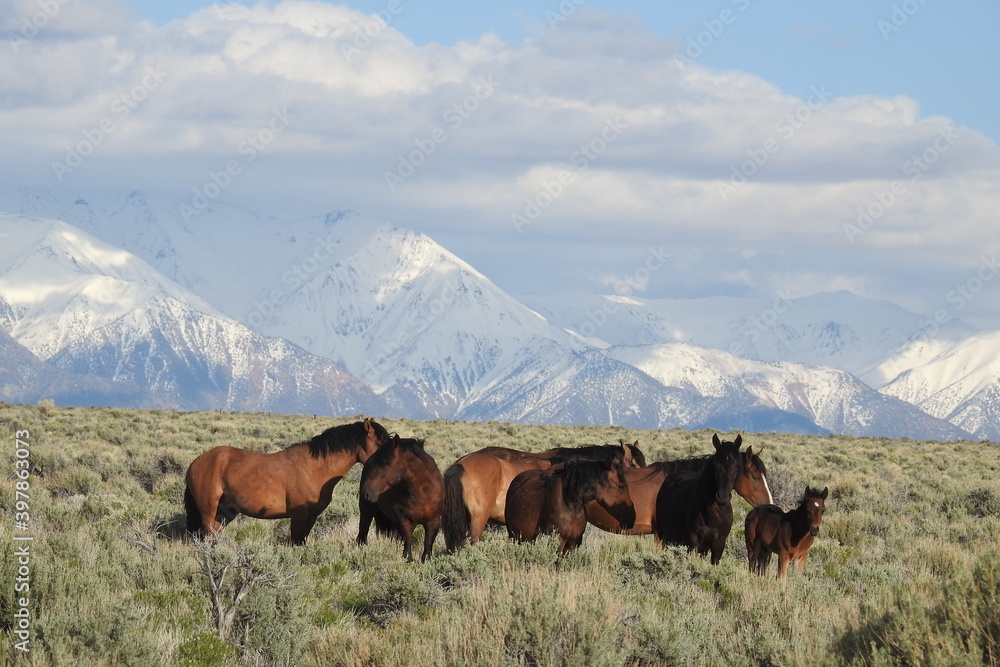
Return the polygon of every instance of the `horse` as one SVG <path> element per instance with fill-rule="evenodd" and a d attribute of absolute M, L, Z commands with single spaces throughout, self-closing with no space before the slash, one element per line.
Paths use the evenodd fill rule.
<path fill-rule="evenodd" d="M 711 551 L 711 564 L 716 564 L 720 561 L 733 521 L 731 495 L 742 464 L 742 458 L 739 445 L 734 442 L 721 442 L 716 433 L 712 438 L 715 451 L 701 472 L 675 476 L 666 480 L 657 495 L 654 534 L 660 544 L 686 545 L 690 551 L 696 551 L 703 556 Z"/>
<path fill-rule="evenodd" d="M 765 574 L 772 553 L 779 554 L 778 579 L 785 581 L 789 562 L 796 564 L 800 575 L 803 571 L 809 550 L 819 532 L 828 493 L 827 486 L 821 491 L 807 486 L 802 499 L 796 509 L 785 512 L 773 504 L 759 505 L 749 512 L 745 521 L 746 546 L 750 571 L 761 575 Z"/>
<path fill-rule="evenodd" d="M 400 439 L 398 435 L 394 435 L 379 446 L 377 451 L 364 463 L 359 492 L 360 520 L 357 544 L 365 545 L 373 518 L 379 533 L 401 538 L 404 545 L 403 556 L 412 563 L 412 538 L 416 525 L 424 525 L 424 544 L 421 558 L 422 562 L 431 556 L 434 542 L 439 531 L 444 504 L 444 484 L 442 475 L 435 461 L 424 449 L 424 441 L 419 439 Z"/>
<path fill-rule="evenodd" d="M 533 541 L 540 533 L 557 532 L 560 538 L 559 553 L 565 553 L 579 547 L 587 524 L 585 504 L 594 501 L 608 508 L 618 516 L 624 516 L 622 528 L 627 529 L 635 518 L 622 464 L 616 462 L 575 459 L 553 466 L 547 470 L 531 469 L 518 474 L 511 483 L 506 495 L 506 520 L 509 537 L 518 541 Z"/>
<path fill-rule="evenodd" d="M 364 463 L 390 434 L 372 418 L 363 421 L 333 427 L 310 439 L 274 453 L 261 453 L 228 446 L 218 446 L 202 454 L 191 463 L 186 473 L 185 505 L 188 532 L 204 537 L 213 536 L 239 514 L 264 519 L 291 518 L 291 543 L 303 545 L 320 513 L 328 506 L 335 486 L 356 463 Z"/>
<path fill-rule="evenodd" d="M 653 463 L 644 468 L 626 469 L 625 474 L 636 515 L 633 527 L 623 532 L 629 535 L 643 535 L 652 533 L 656 514 L 656 496 L 666 479 L 679 474 L 700 473 L 708 463 L 710 456 L 701 456 L 691 458 Z M 759 451 L 753 452 L 749 445 L 747 450 L 742 453 L 742 464 L 733 489 L 752 506 L 774 503 L 766 478 L 767 471 Z M 620 532 L 620 519 L 612 515 L 598 503 L 592 502 L 586 505 L 588 522 L 600 529 L 610 532 Z M 734 441 L 738 446 L 743 442 L 739 434 Z"/>
<path fill-rule="evenodd" d="M 557 447 L 536 454 L 503 447 L 489 447 L 467 454 L 448 467 L 444 475 L 446 499 L 442 526 L 448 551 L 453 552 L 464 545 L 467 538 L 473 543 L 478 542 L 489 520 L 505 524 L 505 507 L 507 490 L 514 477 L 525 470 L 548 468 L 552 465 L 573 458 L 600 460 L 618 459 L 627 467 L 641 467 L 645 465 L 645 459 L 637 443 L 631 444 L 620 441 L 618 445 L 587 445 L 580 447 Z"/>

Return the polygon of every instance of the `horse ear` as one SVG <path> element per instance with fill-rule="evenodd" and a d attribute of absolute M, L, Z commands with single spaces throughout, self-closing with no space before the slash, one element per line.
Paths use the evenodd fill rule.
<path fill-rule="evenodd" d="M 742 442 L 742 439 L 741 434 L 737 434 L 736 439 L 735 437 L 734 443 L 737 447 L 741 446 Z"/>
<path fill-rule="evenodd" d="M 821 498 L 825 500 L 828 496 L 828 487 L 825 487 L 820 495 Z"/>
<path fill-rule="evenodd" d="M 717 433 L 713 435 L 713 445 L 717 448 L 721 447 L 721 442 Z"/>

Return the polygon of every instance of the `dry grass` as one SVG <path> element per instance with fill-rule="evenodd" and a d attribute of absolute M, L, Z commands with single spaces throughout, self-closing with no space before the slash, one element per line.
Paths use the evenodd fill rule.
<path fill-rule="evenodd" d="M 551 537 L 529 545 L 511 544 L 503 532 L 489 532 L 481 543 L 449 557 L 439 539 L 435 558 L 424 564 L 405 563 L 398 544 L 375 536 L 366 548 L 356 548 L 358 466 L 342 481 L 304 549 L 288 547 L 288 521 L 239 520 L 227 528 L 214 562 L 256 564 L 269 570 L 243 594 L 220 640 L 202 550 L 183 535 L 183 470 L 198 454 L 221 443 L 267 452 L 305 439 L 342 420 L 300 416 L 65 408 L 0 405 L 7 469 L 13 471 L 15 430 L 31 432 L 32 642 L 26 664 L 599 665 L 717 664 L 999 664 L 1000 447 L 987 443 L 936 443 L 864 438 L 744 434 L 745 443 L 763 448 L 776 501 L 788 509 L 808 485 L 831 487 L 826 517 L 803 576 L 791 574 L 787 583 L 750 575 L 743 558 L 742 521 L 749 507 L 735 500 L 736 520 L 724 560 L 716 567 L 679 549 L 661 549 L 648 537 L 624 537 L 588 530 L 581 550 L 559 559 Z M 392 432 L 423 438 L 442 469 L 466 452 L 494 444 L 536 451 L 553 446 L 638 440 L 649 461 L 709 453 L 711 432 L 379 420 Z M 0 618 L 11 620 L 16 563 L 4 556 Z M 14 477 L 0 478 L 0 506 L 13 514 Z M 215 597 L 239 590 L 238 566 Z M 8 634 L 0 651 L 0 663 L 11 662 L 13 638 Z M 3 521 L 0 540 L 12 545 L 11 521 Z"/>

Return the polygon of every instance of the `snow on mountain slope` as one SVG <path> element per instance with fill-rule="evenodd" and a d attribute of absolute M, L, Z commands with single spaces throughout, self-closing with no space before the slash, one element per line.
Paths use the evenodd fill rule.
<path fill-rule="evenodd" d="M 608 351 L 609 356 L 636 367 L 667 386 L 674 387 L 712 402 L 712 411 L 703 424 L 710 425 L 719 420 L 731 420 L 731 415 L 749 415 L 763 408 L 801 417 L 833 433 L 897 437 L 923 437 L 937 439 L 967 438 L 969 434 L 948 423 L 925 414 L 910 404 L 881 395 L 845 371 L 793 362 L 761 362 L 739 358 L 726 352 L 682 343 L 643 346 L 617 346 Z"/>
<path fill-rule="evenodd" d="M 70 373 L 92 375 L 133 384 L 161 397 L 159 401 L 190 409 L 226 409 L 304 411 L 331 414 L 352 414 L 377 410 L 384 406 L 371 389 L 328 360 L 320 359 L 283 340 L 270 339 L 223 315 L 200 298 L 173 284 L 130 253 L 111 247 L 62 222 L 0 214 L 0 295 L 8 305 L 5 324 L 12 337 L 55 367 Z"/>
<path fill-rule="evenodd" d="M 277 381 L 290 405 L 293 385 L 319 396 L 312 380 L 291 381 L 323 366 L 319 360 L 297 361 L 280 382 L 230 351 L 239 335 L 227 333 L 235 319 L 262 335 L 252 346 L 259 358 L 300 359 L 303 350 L 338 364 L 370 385 L 393 414 L 418 418 L 461 416 L 479 419 L 543 420 L 697 426 L 726 422 L 809 432 L 824 430 L 920 438 L 965 436 L 868 389 L 851 375 L 881 383 L 929 359 L 929 354 L 893 356 L 894 350 L 921 331 L 926 320 L 890 303 L 841 293 L 759 300 L 722 297 L 692 300 L 652 300 L 623 296 L 569 295 L 530 298 L 527 306 L 510 297 L 466 263 L 421 234 L 343 211 L 301 220 L 280 220 L 216 202 L 189 221 L 178 214 L 178 201 L 132 192 L 66 200 L 43 191 L 0 190 L 0 201 L 19 202 L 21 209 L 63 218 L 115 247 L 66 259 L 53 274 L 92 265 L 92 277 L 67 293 L 53 276 L 26 283 L 44 289 L 14 304 L 23 311 L 37 302 L 36 318 L 18 317 L 16 338 L 67 368 L 111 373 L 111 359 L 120 375 L 174 391 L 217 396 L 237 392 L 225 376 L 256 378 L 253 391 L 263 401 Z M 624 355 L 623 348 L 685 343 L 721 351 L 715 355 L 700 353 L 651 368 Z M 177 374 L 167 381 L 147 365 L 133 339 L 169 358 Z M 937 352 L 975 332 L 952 321 L 929 337 Z M 118 309 L 114 305 L 143 301 L 159 316 Z M 287 339 L 297 352 L 279 350 L 273 337 Z M 738 365 L 749 360 L 803 364 Z M 128 364 L 113 355 L 118 348 L 130 351 Z M 172 313 L 171 300 L 194 307 Z M 192 332 L 216 326 L 216 338 Z M 24 253 L 6 249 L 0 255 L 16 260 Z M 139 270 L 134 254 L 156 269 Z M 176 317 L 187 324 L 168 327 Z"/>
<path fill-rule="evenodd" d="M 915 404 L 929 414 L 952 422 L 979 437 L 1000 441 L 1000 332 L 988 332 L 973 336 L 946 347 L 934 346 L 931 351 L 936 352 L 930 360 L 918 365 L 904 364 L 910 367 L 880 389 L 882 393 Z M 902 358 L 922 357 L 928 353 L 926 343 L 919 342 L 899 354 Z M 885 362 L 886 367 L 896 367 L 899 360 L 890 359 Z"/>
<path fill-rule="evenodd" d="M 43 362 L 29 350 L 15 341 L 7 332 L 8 323 L 12 321 L 9 305 L 0 296 L 0 400 L 10 403 L 36 403 L 47 398 L 59 405 L 101 405 L 112 406 L 145 404 L 151 406 L 157 405 L 157 398 L 137 386 L 93 376 L 83 376 L 62 371 Z M 167 407 L 165 403 L 159 407 Z"/>
<path fill-rule="evenodd" d="M 599 350 L 587 349 L 569 356 L 555 341 L 538 339 L 521 350 L 510 366 L 488 378 L 470 397 L 457 416 L 467 420 L 496 419 L 515 422 L 571 424 L 607 424 L 649 429 L 680 427 L 692 420 L 691 411 L 700 412 L 696 397 L 684 391 L 662 385 L 639 370 L 610 358 Z"/>
<path fill-rule="evenodd" d="M 312 353 L 333 360 L 373 386 L 404 414 L 415 417 L 451 417 L 483 376 L 510 363 L 527 343 L 536 338 L 556 340 L 569 356 L 585 346 L 504 293 L 480 273 L 424 235 L 345 212 L 292 221 L 261 219 L 242 209 L 218 204 L 200 214 L 196 224 L 185 224 L 163 204 L 134 192 L 124 199 L 87 197 L 86 204 L 69 205 L 39 194 L 33 206 L 73 216 L 81 224 L 110 243 L 126 245 L 153 264 L 174 272 L 172 277 L 225 312 L 267 335 L 287 339 Z M 124 211 L 140 218 L 144 241 L 127 240 L 131 229 L 111 219 Z"/>
<path fill-rule="evenodd" d="M 927 319 L 887 301 L 867 299 L 847 292 L 835 292 L 795 298 L 780 293 L 773 299 L 718 297 L 695 299 L 649 299 L 627 296 L 574 294 L 543 297 L 535 294 L 525 298 L 526 303 L 555 323 L 608 345 L 642 345 L 683 342 L 726 351 L 741 357 L 763 361 L 797 361 L 816 366 L 830 366 L 842 369 L 867 381 L 867 374 L 891 353 L 921 331 Z M 968 337 L 975 330 L 956 319 L 938 328 L 936 336 Z"/>

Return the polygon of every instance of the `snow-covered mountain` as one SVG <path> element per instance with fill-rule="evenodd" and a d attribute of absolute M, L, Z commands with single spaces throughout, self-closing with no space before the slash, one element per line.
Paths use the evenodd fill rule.
<path fill-rule="evenodd" d="M 910 437 L 915 431 L 936 439 L 967 438 L 969 434 L 949 423 L 923 413 L 909 403 L 879 393 L 845 371 L 830 367 L 819 367 L 797 362 L 761 362 L 741 358 L 724 351 L 705 348 L 685 343 L 646 346 L 617 346 L 609 350 L 609 355 L 641 370 L 665 385 L 682 389 L 700 397 L 708 412 L 696 422 L 683 425 L 689 427 L 739 428 L 750 430 L 754 420 L 776 420 L 783 431 L 797 431 L 810 423 L 830 432 L 861 435 L 877 433 L 889 437 Z"/>
<path fill-rule="evenodd" d="M 266 337 L 225 316 L 207 302 L 170 281 L 130 253 L 104 243 L 63 222 L 0 213 L 0 297 L 4 302 L 2 325 L 8 334 L 49 367 L 80 376 L 97 376 L 142 389 L 123 404 L 174 406 L 187 409 L 217 409 L 329 412 L 331 405 L 348 414 L 383 410 L 382 400 L 367 386 L 329 360 L 312 355 L 284 340 Z"/>
<path fill-rule="evenodd" d="M 427 236 L 343 211 L 301 220 L 266 219 L 241 208 L 214 203 L 190 220 L 178 212 L 178 202 L 135 194 L 66 199 L 38 190 L 0 190 L 0 207 L 64 222 L 0 216 L 11 229 L 0 241 L 0 295 L 9 299 L 11 316 L 0 325 L 41 358 L 63 370 L 120 380 L 184 406 L 344 414 L 363 412 L 418 418 L 449 417 L 551 423 L 601 423 L 644 428 L 674 427 L 845 433 L 945 439 L 967 437 L 959 408 L 930 415 L 881 385 L 932 360 L 932 354 L 901 353 L 925 320 L 893 304 L 840 293 L 760 301 L 747 299 L 647 300 L 623 296 L 573 295 L 518 301 Z M 941 328 L 931 340 L 943 349 L 976 333 L 957 321 Z M 995 412 L 981 418 L 996 425 Z M 992 433 L 979 424 L 976 435 Z"/>
<path fill-rule="evenodd" d="M 954 344 L 942 346 L 922 341 L 913 343 L 885 362 L 885 366 L 894 369 L 901 365 L 907 368 L 882 388 L 881 392 L 916 405 L 929 414 L 957 425 L 979 438 L 1000 442 L 1000 332 L 987 332 L 971 336 Z M 922 363 L 914 363 L 914 359 L 922 359 L 929 355 L 930 359 Z"/>
<path fill-rule="evenodd" d="M 876 370 L 891 354 L 923 330 L 928 320 L 888 301 L 868 299 L 843 291 L 799 297 L 780 292 L 772 299 L 717 297 L 694 299 L 648 299 L 631 296 L 586 294 L 532 295 L 525 297 L 525 303 L 559 325 L 589 338 L 597 345 L 654 345 L 662 343 L 691 343 L 702 347 L 723 350 L 744 358 L 761 361 L 796 361 L 816 366 L 829 366 L 845 370 L 870 384 L 891 380 L 878 377 Z M 976 332 L 973 328 L 956 319 L 936 327 L 935 336 L 958 340 Z"/>

